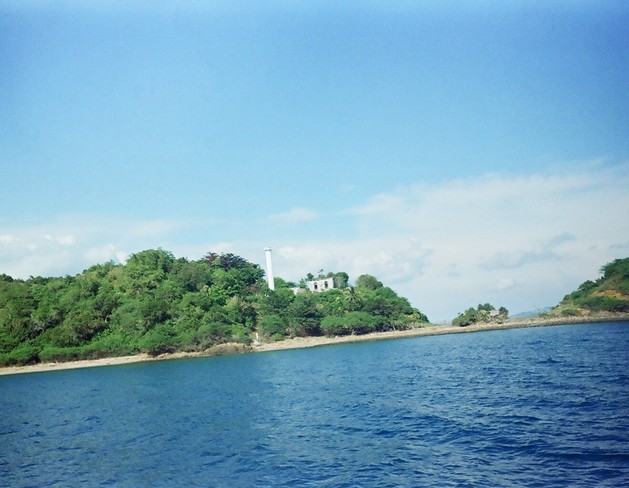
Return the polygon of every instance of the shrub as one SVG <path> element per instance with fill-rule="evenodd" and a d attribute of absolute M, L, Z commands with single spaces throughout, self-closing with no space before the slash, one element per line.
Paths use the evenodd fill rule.
<path fill-rule="evenodd" d="M 352 312 L 349 312 L 342 317 L 345 328 L 349 329 L 351 333 L 362 334 L 368 333 L 374 331 L 377 327 L 381 325 L 382 319 L 376 316 L 370 315 L 369 313 L 360 311 L 356 311 Z"/>
<path fill-rule="evenodd" d="M 153 356 L 174 352 L 178 349 L 178 339 L 172 327 L 167 323 L 163 323 L 150 330 L 140 339 L 139 344 L 141 350 Z"/>
<path fill-rule="evenodd" d="M 479 314 L 474 308 L 470 308 L 461 314 L 452 321 L 452 325 L 457 325 L 462 327 L 472 325 L 470 324 L 476 323 L 479 319 Z"/>
<path fill-rule="evenodd" d="M 349 332 L 344 328 L 344 323 L 342 317 L 334 316 L 327 316 L 322 319 L 321 324 L 321 328 L 326 336 L 343 335 L 347 334 Z"/>
<path fill-rule="evenodd" d="M 336 335 L 363 334 L 374 331 L 382 323 L 382 318 L 371 315 L 369 313 L 360 311 L 356 311 L 347 313 L 341 317 L 331 316 L 324 317 L 321 323 L 321 327 L 325 335 L 330 336 Z"/>
<path fill-rule="evenodd" d="M 395 320 L 391 321 L 390 326 L 395 330 L 407 330 L 412 328 L 414 324 L 418 322 L 422 322 L 422 320 L 414 314 L 412 315 L 403 315 Z"/>
<path fill-rule="evenodd" d="M 111 333 L 94 340 L 85 347 L 86 355 L 91 358 L 99 358 L 132 355 L 137 352 L 137 346 L 134 340 L 128 337 L 122 335 Z"/>
<path fill-rule="evenodd" d="M 232 336 L 231 338 L 234 342 L 242 344 L 249 345 L 252 343 L 252 339 L 246 327 L 242 325 L 232 325 L 231 330 L 232 328 Z"/>
<path fill-rule="evenodd" d="M 629 312 L 629 301 L 607 296 L 592 296 L 582 301 L 582 306 L 583 306 L 593 311 L 628 312 Z"/>
<path fill-rule="evenodd" d="M 287 327 L 285 319 L 277 315 L 273 314 L 262 317 L 259 321 L 258 325 L 263 335 L 270 337 L 277 335 L 285 336 L 287 331 Z"/>
<path fill-rule="evenodd" d="M 566 308 L 561 311 L 561 315 L 566 316 L 579 316 L 580 314 L 581 313 L 577 310 L 572 308 Z"/>
<path fill-rule="evenodd" d="M 85 352 L 84 348 L 78 347 L 59 347 L 51 345 L 47 345 L 41 350 L 40 357 L 42 362 L 65 362 L 78 360 L 85 358 Z"/>
<path fill-rule="evenodd" d="M 19 346 L 8 353 L 2 354 L 0 357 L 0 363 L 7 366 L 14 365 L 24 365 L 37 363 L 39 360 L 40 348 L 32 344 L 26 343 Z"/>

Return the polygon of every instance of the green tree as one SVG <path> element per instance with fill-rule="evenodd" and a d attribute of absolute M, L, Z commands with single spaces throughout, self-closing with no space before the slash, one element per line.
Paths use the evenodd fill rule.
<path fill-rule="evenodd" d="M 288 308 L 287 319 L 290 334 L 293 336 L 317 336 L 322 334 L 320 326 L 322 315 L 321 311 L 317 306 L 317 298 L 315 294 L 309 293 L 299 293 L 294 298 Z"/>
<path fill-rule="evenodd" d="M 603 279 L 609 279 L 613 277 L 618 277 L 622 279 L 629 279 L 629 258 L 625 258 L 623 259 L 617 259 L 611 262 L 604 265 L 600 270 L 603 275 Z"/>
<path fill-rule="evenodd" d="M 363 288 L 372 290 L 376 290 L 384 285 L 379 281 L 372 275 L 365 274 L 358 277 L 356 281 L 356 288 Z"/>
<path fill-rule="evenodd" d="M 188 292 L 195 292 L 201 290 L 203 287 L 212 285 L 212 273 L 210 267 L 203 261 L 186 262 L 180 263 L 173 277 L 173 280 L 178 283 L 181 288 Z"/>
<path fill-rule="evenodd" d="M 156 356 L 161 354 L 175 352 L 178 348 L 179 342 L 174 330 L 169 323 L 164 323 L 155 327 L 144 335 L 140 341 L 139 345 L 141 350 L 153 356 Z"/>
<path fill-rule="evenodd" d="M 363 311 L 349 312 L 342 316 L 328 316 L 323 318 L 321 322 L 321 327 L 326 336 L 357 334 L 364 334 L 376 330 L 380 324 L 379 318 Z"/>
<path fill-rule="evenodd" d="M 334 283 L 335 288 L 342 289 L 346 288 L 348 286 L 349 280 L 349 275 L 345 272 L 338 272 L 333 275 Z"/>
<path fill-rule="evenodd" d="M 347 311 L 357 311 L 361 309 L 364 305 L 360 297 L 360 294 L 356 293 L 356 291 L 354 287 L 349 286 L 343 289 L 343 293 L 345 298 L 346 307 Z"/>
<path fill-rule="evenodd" d="M 333 315 L 334 316 L 342 316 L 347 310 L 347 305 L 345 297 L 342 291 L 337 289 L 331 289 L 327 291 L 313 294 L 317 307 L 323 316 Z"/>
<path fill-rule="evenodd" d="M 257 303 L 260 315 L 278 315 L 284 317 L 286 317 L 291 304 L 295 298 L 295 296 L 291 290 L 287 288 L 281 288 L 274 291 L 267 290 L 265 293 L 262 293 L 257 296 Z"/>
<path fill-rule="evenodd" d="M 61 327 L 66 329 L 65 343 L 60 345 L 75 346 L 81 345 L 88 341 L 98 333 L 102 331 L 106 328 L 107 323 L 95 307 L 92 300 L 83 302 L 79 305 L 75 306 L 65 317 Z"/>
<path fill-rule="evenodd" d="M 140 294 L 157 288 L 164 279 L 175 263 L 175 259 L 171 252 L 160 249 L 154 250 L 154 249 L 133 254 L 130 256 L 124 269 L 125 272 L 123 282 L 126 289 L 135 294 Z"/>
<path fill-rule="evenodd" d="M 470 307 L 464 312 L 458 315 L 452 322 L 453 325 L 457 325 L 463 327 L 471 325 L 479 321 L 479 315 L 477 310 Z"/>
<path fill-rule="evenodd" d="M 262 317 L 258 324 L 262 335 L 271 338 L 278 339 L 283 337 L 287 335 L 287 327 L 286 318 L 276 314 L 270 314 Z"/>
<path fill-rule="evenodd" d="M 31 319 L 36 307 L 36 302 L 33 295 L 31 287 L 28 283 L 20 280 L 15 280 L 9 281 L 5 279 L 0 283 L 2 292 L 0 295 L 0 342 L 1 352 L 5 352 L 12 349 L 22 342 L 34 337 L 38 334 L 38 324 Z"/>
<path fill-rule="evenodd" d="M 491 312 L 496 310 L 494 306 L 488 303 L 483 304 L 479 304 L 476 309 L 472 308 L 467 309 L 465 312 L 460 314 L 452 321 L 453 325 L 468 326 L 480 322 L 488 322 L 496 320 L 504 320 L 508 315 L 508 310 L 504 307 L 500 307 L 498 311 L 498 317 L 494 316 Z"/>

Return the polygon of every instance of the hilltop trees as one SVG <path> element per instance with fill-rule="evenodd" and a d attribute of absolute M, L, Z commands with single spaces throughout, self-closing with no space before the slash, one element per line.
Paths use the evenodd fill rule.
<path fill-rule="evenodd" d="M 259 267 L 231 254 L 219 255 L 214 261 L 177 259 L 170 252 L 159 249 L 139 252 L 131 256 L 126 265 L 106 264 L 93 266 L 75 277 L 16 280 L 4 276 L 0 282 L 0 301 L 6 302 L 0 312 L 0 363 L 11 364 L 38 360 L 63 360 L 145 352 L 157 354 L 174 350 L 199 350 L 215 343 L 229 341 L 248 341 L 250 332 L 255 326 L 255 310 L 252 303 L 252 291 L 259 287 L 263 272 Z"/>
<path fill-rule="evenodd" d="M 573 292 L 565 296 L 558 306 L 551 311 L 551 315 L 577 316 L 595 312 L 629 312 L 629 258 L 617 259 L 602 266 L 600 270 L 602 276 L 595 281 L 588 280 L 583 283 Z"/>
<path fill-rule="evenodd" d="M 457 325 L 463 327 L 475 324 L 475 323 L 500 322 L 506 320 L 508 317 L 508 310 L 504 307 L 500 307 L 497 311 L 494 306 L 488 303 L 484 304 L 479 304 L 476 309 L 472 308 L 469 308 L 464 312 L 458 315 L 452 322 L 453 325 Z"/>
<path fill-rule="evenodd" d="M 43 361 L 61 361 L 131 354 L 146 352 L 153 355 L 176 351 L 201 351 L 215 344 L 230 342 L 250 343 L 257 332 L 260 337 L 275 340 L 291 336 L 358 334 L 376 330 L 410 327 L 413 323 L 426 322 L 427 318 L 392 290 L 370 275 L 358 277 L 355 288 L 350 286 L 347 272 L 329 273 L 327 277 L 334 277 L 335 288 L 323 293 L 294 293 L 284 280 L 276 278 L 276 291 L 269 290 L 263 278 L 264 270 L 235 254 L 208 253 L 200 260 L 177 259 L 169 250 L 153 249 L 133 254 L 124 266 L 110 262 L 93 266 L 78 275 L 54 278 L 37 277 L 22 281 L 0 274 L 0 364 L 7 365 Z"/>
<path fill-rule="evenodd" d="M 427 317 L 409 304 L 408 300 L 399 296 L 372 276 L 364 275 L 357 278 L 355 288 L 349 285 L 349 276 L 342 272 L 319 276 L 323 278 L 331 277 L 342 286 L 319 293 L 302 292 L 294 294 L 283 280 L 276 281 L 276 289 L 274 293 L 265 292 L 258 298 L 260 329 L 265 336 L 277 339 L 288 336 L 343 335 L 350 334 L 362 334 L 374 331 L 409 328 L 414 324 L 429 322 Z M 314 279 L 314 275 L 310 274 L 306 277 Z"/>

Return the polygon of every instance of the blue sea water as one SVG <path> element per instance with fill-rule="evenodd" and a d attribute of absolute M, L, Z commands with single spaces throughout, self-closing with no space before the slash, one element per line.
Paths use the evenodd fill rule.
<path fill-rule="evenodd" d="M 0 485 L 9 487 L 80 486 L 149 487 L 195 486 L 206 487 L 349 486 L 366 487 L 411 486 L 504 487 L 629 486 L 629 324 L 608 323 L 497 331 L 338 345 L 309 349 L 85 369 L 0 377 Z"/>

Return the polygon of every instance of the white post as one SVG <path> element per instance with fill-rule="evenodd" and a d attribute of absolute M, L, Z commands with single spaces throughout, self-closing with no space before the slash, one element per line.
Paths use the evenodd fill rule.
<path fill-rule="evenodd" d="M 267 274 L 267 278 L 268 288 L 271 290 L 275 290 L 274 281 L 273 271 L 272 267 L 271 248 L 268 246 L 265 250 Z"/>

